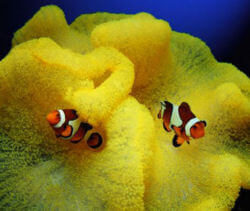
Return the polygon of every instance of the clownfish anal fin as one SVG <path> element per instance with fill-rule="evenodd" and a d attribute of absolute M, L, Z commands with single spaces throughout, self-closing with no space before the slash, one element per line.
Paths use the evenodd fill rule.
<path fill-rule="evenodd" d="M 183 144 L 179 142 L 180 138 L 179 136 L 175 135 L 172 142 L 174 147 L 179 147 Z"/>
<path fill-rule="evenodd" d="M 167 129 L 167 128 L 164 123 L 163 121 L 163 127 L 167 132 L 171 132 L 171 130 Z"/>
<path fill-rule="evenodd" d="M 82 139 L 78 140 L 73 140 L 75 141 L 71 140 L 71 143 L 75 144 L 79 143 Z"/>

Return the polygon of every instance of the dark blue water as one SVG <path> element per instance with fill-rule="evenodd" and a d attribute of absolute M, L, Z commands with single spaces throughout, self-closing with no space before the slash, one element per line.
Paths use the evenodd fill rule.
<path fill-rule="evenodd" d="M 167 20 L 170 24 L 173 30 L 189 33 L 204 40 L 211 49 L 216 58 L 221 61 L 231 62 L 246 73 L 250 68 L 249 60 L 250 56 L 250 43 L 249 39 L 250 35 L 250 0 L 123 0 L 35 0 L 0 0 L 0 19 L 1 23 L 0 38 L 0 44 L 1 48 L 0 53 L 1 58 L 7 53 L 10 45 L 10 41 L 13 32 L 22 26 L 41 6 L 49 4 L 55 4 L 59 6 L 64 10 L 67 19 L 70 24 L 78 15 L 85 13 L 91 13 L 99 11 L 103 11 L 117 13 L 137 13 L 142 11 L 152 13 L 155 17 Z"/>

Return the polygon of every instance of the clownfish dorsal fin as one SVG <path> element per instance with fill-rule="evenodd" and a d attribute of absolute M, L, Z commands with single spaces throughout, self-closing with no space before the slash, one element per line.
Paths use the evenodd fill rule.
<path fill-rule="evenodd" d="M 184 102 L 182 102 L 180 106 L 179 106 L 181 110 L 186 112 L 189 111 L 190 111 L 190 107 L 188 103 Z"/>

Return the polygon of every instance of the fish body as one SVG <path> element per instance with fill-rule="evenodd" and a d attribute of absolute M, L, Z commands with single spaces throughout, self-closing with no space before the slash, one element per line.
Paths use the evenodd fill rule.
<path fill-rule="evenodd" d="M 102 143 L 102 138 L 100 134 L 96 132 L 93 132 L 93 128 L 90 124 L 81 122 L 78 116 L 76 111 L 73 109 L 62 109 L 58 110 L 55 110 L 51 112 L 47 115 L 47 120 L 54 131 L 57 138 L 61 138 L 62 139 L 67 140 L 73 143 L 77 143 L 81 141 L 83 138 L 87 140 L 88 145 L 92 148 L 96 148 L 100 146 Z"/>
<path fill-rule="evenodd" d="M 206 121 L 202 120 L 199 120 L 192 112 L 188 103 L 184 102 L 182 102 L 180 106 L 175 105 L 167 101 L 163 101 L 165 102 L 161 102 L 161 108 L 158 114 L 158 118 L 163 120 L 163 125 L 164 129 L 168 132 L 170 132 L 174 129 L 175 135 L 173 139 L 173 145 L 176 147 L 182 145 L 186 140 L 189 145 L 189 143 L 190 137 L 195 139 L 203 137 L 205 135 L 205 131 Z"/>

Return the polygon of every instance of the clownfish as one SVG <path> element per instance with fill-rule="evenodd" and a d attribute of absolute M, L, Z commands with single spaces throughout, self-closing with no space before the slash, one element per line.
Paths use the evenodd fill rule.
<path fill-rule="evenodd" d="M 181 146 L 186 140 L 189 145 L 190 143 L 189 141 L 191 137 L 195 139 L 203 137 L 205 134 L 206 121 L 202 120 L 199 120 L 192 112 L 188 103 L 184 102 L 182 102 L 180 106 L 175 105 L 167 101 L 163 101 L 165 102 L 161 102 L 161 108 L 158 114 L 158 118 L 163 120 L 163 127 L 167 132 L 171 132 L 172 128 L 174 130 L 175 134 L 174 138 L 173 139 L 173 144 L 176 148 L 177 147 Z"/>
<path fill-rule="evenodd" d="M 77 143 L 81 141 L 83 138 L 87 140 L 87 144 L 92 148 L 98 148 L 102 143 L 102 136 L 97 132 L 93 132 L 93 128 L 90 124 L 81 122 L 79 118 L 78 117 L 77 112 L 73 109 L 61 109 L 59 110 L 55 110 L 49 113 L 46 118 L 50 125 L 53 129 L 57 138 L 61 138 L 65 140 L 68 140 L 73 143 Z"/>

